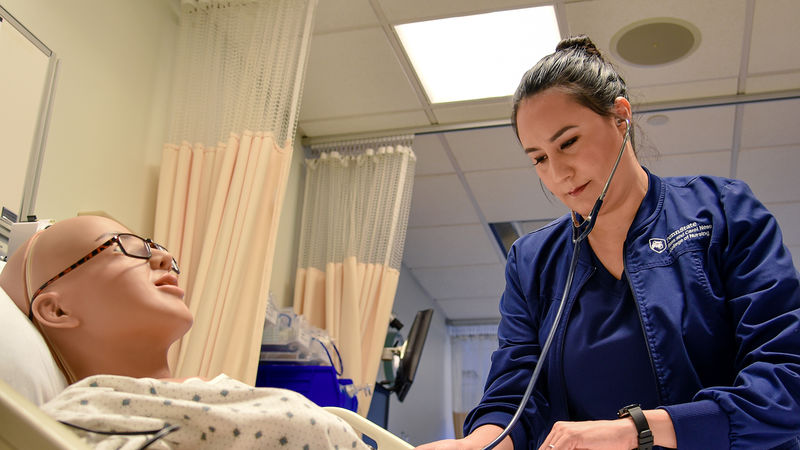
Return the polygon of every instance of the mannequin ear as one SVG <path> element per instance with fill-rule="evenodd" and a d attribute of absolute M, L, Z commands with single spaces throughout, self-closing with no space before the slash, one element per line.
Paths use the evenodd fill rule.
<path fill-rule="evenodd" d="M 70 313 L 70 309 L 63 304 L 61 297 L 57 292 L 47 292 L 39 295 L 33 303 L 33 313 L 40 325 L 52 328 L 76 328 L 80 323 L 78 319 Z"/>

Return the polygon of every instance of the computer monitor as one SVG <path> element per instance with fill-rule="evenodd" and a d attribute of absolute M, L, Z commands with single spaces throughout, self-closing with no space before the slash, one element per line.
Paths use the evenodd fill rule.
<path fill-rule="evenodd" d="M 406 396 L 415 377 L 430 326 L 433 313 L 433 309 L 427 309 L 418 311 L 410 329 L 406 343 L 405 350 L 400 362 L 391 390 L 396 393 L 398 400 L 403 401 Z"/>

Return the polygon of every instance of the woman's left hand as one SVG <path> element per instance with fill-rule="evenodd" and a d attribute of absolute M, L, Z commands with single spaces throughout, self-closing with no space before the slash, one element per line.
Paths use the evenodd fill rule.
<path fill-rule="evenodd" d="M 556 422 L 539 450 L 585 449 L 600 450 L 627 450 L 638 447 L 638 442 L 636 438 L 636 429 L 633 422 L 627 418 L 617 420 L 604 420 L 573 422 L 562 421 Z"/>

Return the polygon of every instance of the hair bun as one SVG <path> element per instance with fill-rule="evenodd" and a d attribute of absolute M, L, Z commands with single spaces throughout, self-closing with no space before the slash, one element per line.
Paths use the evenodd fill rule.
<path fill-rule="evenodd" d="M 560 41 L 556 48 L 556 51 L 564 51 L 569 50 L 582 51 L 589 55 L 593 55 L 603 59 L 600 52 L 588 36 L 584 35 L 580 35 L 576 36 L 571 36 Z"/>

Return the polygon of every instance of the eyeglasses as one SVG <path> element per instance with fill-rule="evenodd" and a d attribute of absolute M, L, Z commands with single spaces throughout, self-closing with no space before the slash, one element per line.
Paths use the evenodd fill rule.
<path fill-rule="evenodd" d="M 28 317 L 32 319 L 32 305 L 34 300 L 41 292 L 60 278 L 64 276 L 114 244 L 115 242 L 124 254 L 129 257 L 148 260 L 152 257 L 151 247 L 168 253 L 167 249 L 149 239 L 145 239 L 136 235 L 128 233 L 120 233 L 113 236 L 95 249 L 46 282 L 32 295 L 30 301 L 31 307 Z M 177 262 L 174 257 L 171 260 L 171 265 L 170 269 L 179 275 L 180 271 Z"/>

